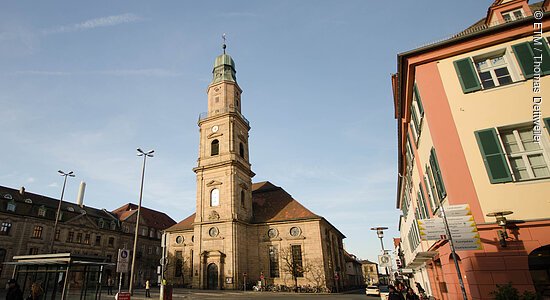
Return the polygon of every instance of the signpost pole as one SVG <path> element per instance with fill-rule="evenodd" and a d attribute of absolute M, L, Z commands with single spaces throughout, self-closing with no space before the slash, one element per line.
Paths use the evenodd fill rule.
<path fill-rule="evenodd" d="M 122 272 L 119 272 L 119 282 L 118 293 L 122 292 L 121 291 L 122 283 Z"/>
<path fill-rule="evenodd" d="M 464 300 L 468 300 L 465 288 L 460 269 L 457 259 L 457 257 L 452 237 L 447 220 L 447 218 L 445 212 L 444 205 L 442 204 L 440 205 L 441 213 L 442 215 L 445 228 L 450 245 L 451 250 L 454 262 L 458 277 L 459 282 Z"/>

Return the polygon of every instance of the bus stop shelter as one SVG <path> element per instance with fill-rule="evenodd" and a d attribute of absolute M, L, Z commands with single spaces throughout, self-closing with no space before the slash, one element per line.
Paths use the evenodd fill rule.
<path fill-rule="evenodd" d="M 59 253 L 55 254 L 45 254 L 18 256 L 13 256 L 13 261 L 7 263 L 15 266 L 12 278 L 14 278 L 20 286 L 23 292 L 25 297 L 29 295 L 33 283 L 39 284 L 42 288 L 44 292 L 42 299 L 46 300 L 69 299 L 101 299 L 102 286 L 104 267 L 114 265 L 113 263 L 109 263 L 106 258 L 95 256 L 76 255 L 69 253 Z"/>

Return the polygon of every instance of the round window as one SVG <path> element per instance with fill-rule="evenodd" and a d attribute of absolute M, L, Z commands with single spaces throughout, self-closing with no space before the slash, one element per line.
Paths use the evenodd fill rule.
<path fill-rule="evenodd" d="M 295 237 L 300 235 L 301 233 L 301 229 L 298 227 L 292 227 L 290 230 L 290 235 Z"/>
<path fill-rule="evenodd" d="M 184 240 L 185 239 L 181 236 L 177 236 L 176 239 L 176 243 L 178 244 L 182 244 Z"/>
<path fill-rule="evenodd" d="M 219 230 L 215 227 L 213 227 L 209 229 L 209 234 L 211 237 L 215 237 L 218 236 L 219 232 Z"/>
<path fill-rule="evenodd" d="M 271 238 L 273 238 L 277 236 L 278 234 L 278 233 L 277 229 L 273 228 L 272 228 L 268 230 L 268 236 Z"/>

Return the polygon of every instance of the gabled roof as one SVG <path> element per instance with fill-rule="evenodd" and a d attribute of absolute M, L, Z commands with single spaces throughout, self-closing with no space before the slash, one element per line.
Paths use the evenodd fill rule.
<path fill-rule="evenodd" d="M 59 203 L 59 199 L 49 197 L 28 192 L 23 187 L 19 190 L 13 189 L 8 187 L 0 186 L 0 199 L 6 201 L 12 201 L 5 198 L 6 195 L 10 195 L 17 205 L 16 214 L 27 216 L 38 216 L 38 209 L 43 206 L 46 210 L 46 214 L 44 218 L 48 219 L 55 220 L 55 216 Z M 64 200 L 61 204 L 62 217 L 61 221 L 66 221 L 76 217 L 84 213 L 89 217 L 96 218 L 103 218 L 110 221 L 113 217 L 111 213 L 104 210 L 91 207 L 84 205 L 81 207 L 77 204 L 72 202 L 68 202 Z M 0 208 L 1 210 L 5 208 Z"/>
<path fill-rule="evenodd" d="M 309 210 L 302 205 L 283 189 L 274 185 L 267 181 L 264 182 L 256 183 L 252 185 L 253 209 L 253 223 L 258 223 L 293 220 L 306 219 L 319 219 L 320 217 Z"/>
<path fill-rule="evenodd" d="M 183 220 L 176 224 L 166 229 L 165 231 L 169 232 L 174 231 L 178 231 L 189 230 L 193 229 L 193 225 L 192 224 L 195 218 L 196 214 L 197 213 L 193 213 L 193 214 L 189 216 Z"/>
<path fill-rule="evenodd" d="M 177 223 L 165 213 L 150 209 L 142 206 L 141 209 L 141 217 L 145 222 L 147 226 L 152 227 L 159 230 L 163 230 Z M 125 221 L 135 214 L 137 214 L 138 205 L 132 203 L 128 203 L 112 211 L 113 214 L 121 221 Z"/>
<path fill-rule="evenodd" d="M 291 221 L 298 220 L 321 220 L 331 227 L 343 238 L 346 238 L 340 231 L 324 218 L 315 214 L 306 208 L 296 200 L 282 188 L 274 185 L 267 181 L 252 184 L 253 217 L 251 223 L 255 224 L 271 222 Z M 193 229 L 193 223 L 196 215 L 195 213 L 167 229 L 168 232 L 189 230 Z"/>

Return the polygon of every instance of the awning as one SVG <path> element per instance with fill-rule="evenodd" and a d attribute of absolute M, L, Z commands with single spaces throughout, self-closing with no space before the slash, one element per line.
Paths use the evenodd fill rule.
<path fill-rule="evenodd" d="M 417 252 L 415 257 L 411 262 L 406 265 L 406 268 L 411 269 L 416 269 L 421 266 L 426 262 L 430 260 L 438 254 L 438 252 L 436 251 L 428 251 L 424 252 Z"/>

